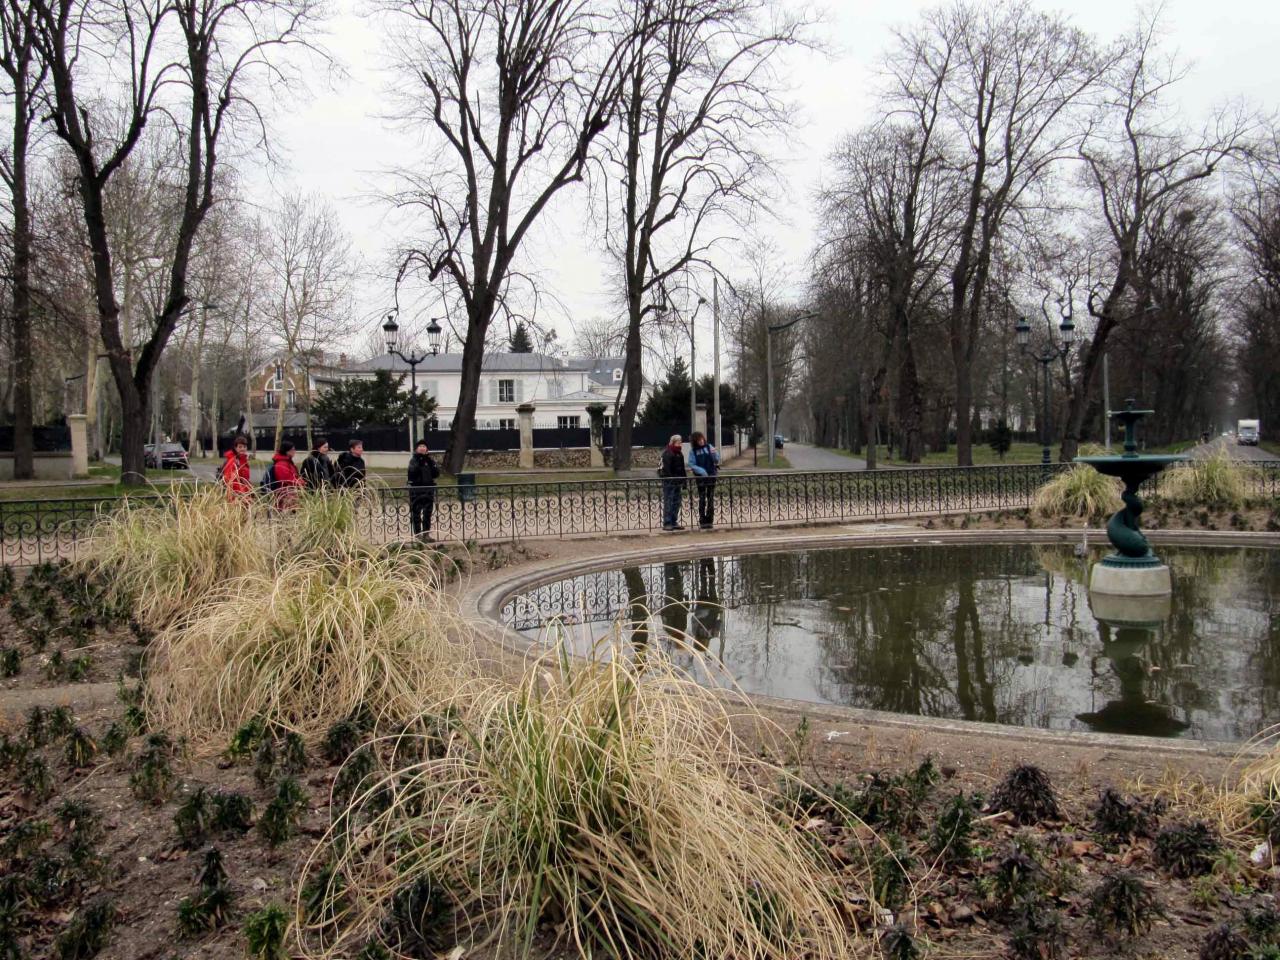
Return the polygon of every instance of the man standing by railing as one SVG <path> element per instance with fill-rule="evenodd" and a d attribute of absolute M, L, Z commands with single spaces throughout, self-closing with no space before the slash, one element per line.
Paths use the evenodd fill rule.
<path fill-rule="evenodd" d="M 409 502 L 412 532 L 415 538 L 421 540 L 429 540 L 433 513 L 436 481 L 441 470 L 430 455 L 427 442 L 420 439 L 415 446 L 415 452 L 408 465 L 407 476 L 409 491 Z"/>
<path fill-rule="evenodd" d="M 681 499 L 687 473 L 682 447 L 682 438 L 680 434 L 671 435 L 669 442 L 662 455 L 659 476 L 663 478 L 663 531 L 670 531 L 686 529 L 679 521 Z"/>

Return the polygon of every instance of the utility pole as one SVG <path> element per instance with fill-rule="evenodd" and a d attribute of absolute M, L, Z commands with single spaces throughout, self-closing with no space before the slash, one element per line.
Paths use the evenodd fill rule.
<path fill-rule="evenodd" d="M 721 449 L 722 443 L 721 429 L 720 384 L 720 317 L 718 291 L 718 275 L 713 274 L 713 349 L 714 353 L 713 374 L 713 399 L 714 444 L 717 450 Z"/>
<path fill-rule="evenodd" d="M 696 323 L 697 311 L 696 307 L 690 321 L 690 377 L 691 385 L 690 408 L 690 426 L 686 435 L 686 439 L 697 429 L 696 404 Z M 700 303 L 705 301 L 700 299 Z"/>
<path fill-rule="evenodd" d="M 1111 414 L 1109 398 L 1109 372 L 1108 351 L 1104 349 L 1102 361 L 1103 385 L 1105 451 L 1110 454 L 1112 447 L 1111 438 Z"/>

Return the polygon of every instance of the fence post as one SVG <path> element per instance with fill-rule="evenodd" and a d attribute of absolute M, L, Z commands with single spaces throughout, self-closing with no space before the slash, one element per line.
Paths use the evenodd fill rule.
<path fill-rule="evenodd" d="M 526 403 L 515 407 L 519 420 L 520 447 L 519 456 L 519 468 L 524 469 L 532 469 L 534 465 L 533 426 L 533 415 L 536 409 L 533 404 Z"/>

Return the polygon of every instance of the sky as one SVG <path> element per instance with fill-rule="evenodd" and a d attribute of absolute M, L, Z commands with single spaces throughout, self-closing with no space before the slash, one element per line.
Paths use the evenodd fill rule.
<path fill-rule="evenodd" d="M 385 207 L 373 197 L 383 172 L 423 154 L 423 144 L 385 118 L 384 93 L 386 83 L 384 43 L 363 11 L 366 0 L 336 0 L 337 15 L 330 21 L 327 46 L 346 70 L 338 79 L 312 78 L 310 96 L 295 98 L 277 119 L 275 144 L 282 162 L 251 180 L 253 190 L 268 204 L 272 194 L 299 190 L 324 196 L 334 204 L 366 263 L 355 288 L 357 331 L 347 346 L 359 350 L 393 303 L 393 285 L 384 268 L 396 238 Z M 817 32 L 827 52 L 789 51 L 779 67 L 795 107 L 795 129 L 776 145 L 774 157 L 784 191 L 756 231 L 779 252 L 777 274 L 792 293 L 800 294 L 816 230 L 814 195 L 823 179 L 824 159 L 842 135 L 875 119 L 876 66 L 892 40 L 892 28 L 910 24 L 921 11 L 935 5 L 915 0 L 831 0 L 823 11 Z M 1192 69 L 1180 86 L 1180 109 L 1191 123 L 1223 100 L 1241 98 L 1267 113 L 1275 110 L 1280 93 L 1280 61 L 1275 45 L 1280 36 L 1280 4 L 1252 0 L 1206 3 L 1201 0 L 1166 0 L 1162 16 L 1168 50 L 1176 51 Z M 537 275 L 543 294 L 538 320 L 568 342 L 576 323 L 619 312 L 609 271 L 593 226 L 583 216 L 587 188 L 575 184 L 562 192 L 523 250 L 521 265 Z M 1073 24 L 1104 39 L 1115 37 L 1131 25 L 1139 7 L 1114 0 L 1077 0 L 1069 6 L 1036 4 L 1045 10 L 1066 10 Z M 731 276 L 738 274 L 743 247 L 724 246 L 715 255 L 716 268 Z M 698 341 L 710 345 L 709 311 L 698 320 Z M 699 347 L 699 372 L 710 370 L 709 349 Z M 401 302 L 404 314 L 430 310 L 430 305 Z"/>

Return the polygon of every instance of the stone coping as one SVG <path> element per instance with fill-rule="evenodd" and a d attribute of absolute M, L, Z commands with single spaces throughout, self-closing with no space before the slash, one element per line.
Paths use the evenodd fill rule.
<path fill-rule="evenodd" d="M 898 524 L 881 523 L 808 533 L 792 533 L 746 539 L 694 534 L 668 543 L 652 544 L 540 566 L 529 563 L 499 570 L 471 585 L 462 596 L 462 613 L 484 624 L 484 633 L 512 655 L 526 656 L 536 645 L 501 622 L 501 609 L 510 598 L 556 580 L 640 562 L 655 562 L 784 550 L 955 544 L 1076 543 L 1081 537 L 1080 529 L 1006 530 L 930 530 Z M 1201 755 L 1229 758 L 1266 751 L 1249 743 L 1203 740 L 1182 740 L 1081 731 L 1066 732 L 962 720 L 944 719 L 729 691 L 724 696 L 799 717 L 803 715 L 824 720 L 958 734 L 1053 747 L 1122 749 L 1176 756 Z M 1280 548 L 1280 533 L 1177 530 L 1146 531 L 1152 543 L 1169 545 Z"/>

